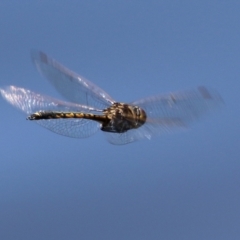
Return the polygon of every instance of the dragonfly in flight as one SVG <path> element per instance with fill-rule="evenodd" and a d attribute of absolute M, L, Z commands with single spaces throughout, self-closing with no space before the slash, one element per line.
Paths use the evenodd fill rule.
<path fill-rule="evenodd" d="M 31 55 L 33 62 L 38 70 L 67 101 L 63 101 L 39 94 L 26 89 L 14 86 L 10 86 L 0 89 L 1 96 L 11 104 L 27 114 L 27 118 L 56 133 L 70 137 L 77 138 L 84 138 L 93 135 L 97 130 L 101 129 L 104 133 L 108 141 L 113 144 L 127 144 L 145 138 L 150 139 L 153 135 L 158 135 L 165 131 L 170 131 L 176 128 L 180 128 L 187 127 L 189 124 L 222 104 L 222 100 L 219 94 L 215 91 L 202 86 L 195 89 L 164 94 L 141 99 L 130 103 L 124 103 L 115 101 L 112 97 L 103 90 L 88 80 L 68 69 L 41 51 L 32 51 Z"/>

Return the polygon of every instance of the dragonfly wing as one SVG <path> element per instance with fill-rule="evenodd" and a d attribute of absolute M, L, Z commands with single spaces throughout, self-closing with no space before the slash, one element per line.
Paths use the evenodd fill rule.
<path fill-rule="evenodd" d="M 162 122 L 161 125 L 159 122 L 156 124 L 151 123 L 153 122 L 147 121 L 140 128 L 128 130 L 127 132 L 121 133 L 112 133 L 104 132 L 105 135 L 108 142 L 115 145 L 122 145 L 126 144 L 143 139 L 149 139 L 149 140 L 155 135 L 162 133 L 167 130 L 173 130 L 174 127 L 178 127 L 178 128 L 182 127 L 186 127 L 186 126 L 179 122 L 174 120 L 172 120 L 167 123 Z"/>
<path fill-rule="evenodd" d="M 161 95 L 147 98 L 131 103 L 132 105 L 136 105 L 142 108 L 146 112 L 147 118 L 146 122 L 140 128 L 131 130 L 121 134 L 109 133 L 105 133 L 108 141 L 114 144 L 125 144 L 145 138 L 150 139 L 152 136 L 162 134 L 160 133 L 172 131 L 175 129 L 184 128 L 188 127 L 191 123 L 217 108 L 223 104 L 222 99 L 218 93 L 205 87 L 199 87 L 199 88 L 192 90 L 173 93 L 165 95 Z"/>
<path fill-rule="evenodd" d="M 100 88 L 81 76 L 68 69 L 59 63 L 55 60 L 47 56 L 44 52 L 32 51 L 31 55 L 34 63 L 39 72 L 48 79 L 48 80 L 62 96 L 74 103 L 78 103 L 98 108 L 105 108 L 114 103 L 115 101 L 104 91 Z"/>
<path fill-rule="evenodd" d="M 38 111 L 55 111 L 70 112 L 99 113 L 100 110 L 96 110 L 87 106 L 60 101 L 50 97 L 41 95 L 19 87 L 11 86 L 0 90 L 1 94 L 5 100 L 20 110 L 28 115 Z M 35 122 L 48 129 L 56 133 L 67 136 L 77 138 L 82 138 L 87 137 L 95 133 L 99 128 L 100 124 L 94 121 L 82 119 L 59 119 L 57 120 L 51 119 L 47 120 L 36 120 Z"/>
<path fill-rule="evenodd" d="M 94 134 L 100 128 L 100 124 L 96 122 L 91 120 L 81 119 L 54 119 L 50 120 L 38 120 L 37 123 L 55 133 L 65 136 L 75 138 L 85 138 L 90 136 Z"/>
<path fill-rule="evenodd" d="M 137 129 L 128 130 L 127 132 L 121 133 L 116 133 L 104 132 L 104 134 L 108 142 L 115 145 L 122 145 L 130 143 L 141 139 L 146 138 L 148 133 L 145 128 L 147 127 L 143 126 Z"/>
<path fill-rule="evenodd" d="M 147 120 L 145 125 L 149 130 L 149 135 L 152 135 L 160 133 L 164 131 L 170 131 L 176 128 L 188 127 L 191 123 L 207 114 L 221 106 L 223 103 L 221 96 L 215 91 L 202 86 L 201 86 L 196 89 L 172 93 L 165 95 L 161 95 L 153 97 L 146 98 L 132 103 L 144 109 L 147 115 Z"/>

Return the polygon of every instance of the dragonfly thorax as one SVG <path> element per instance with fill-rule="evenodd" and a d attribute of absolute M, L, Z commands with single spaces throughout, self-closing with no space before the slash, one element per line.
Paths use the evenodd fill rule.
<path fill-rule="evenodd" d="M 103 114 L 107 117 L 107 121 L 103 122 L 101 130 L 104 131 L 109 132 L 122 133 L 127 131 L 131 129 L 135 129 L 138 128 L 144 124 L 146 120 L 146 114 L 144 110 L 137 106 L 130 105 L 123 103 L 114 103 L 111 107 L 104 109 Z"/>

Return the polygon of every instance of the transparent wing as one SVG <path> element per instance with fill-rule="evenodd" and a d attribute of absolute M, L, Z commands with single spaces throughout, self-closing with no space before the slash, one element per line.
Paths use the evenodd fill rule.
<path fill-rule="evenodd" d="M 10 86 L 3 89 L 0 89 L 0 93 L 5 100 L 20 110 L 28 115 L 38 111 L 53 111 L 74 112 L 95 113 L 99 114 L 100 110 L 95 109 L 82 105 L 69 103 L 61 101 L 51 98 L 47 96 L 40 95 L 25 89 L 12 86 Z M 78 138 L 82 138 L 87 137 L 95 133 L 99 128 L 100 124 L 94 121 L 82 119 L 61 119 L 57 120 L 52 119 L 48 120 L 41 120 L 33 121 L 40 125 L 56 133 L 70 137 Z"/>
<path fill-rule="evenodd" d="M 65 136 L 75 138 L 85 138 L 90 136 L 94 134 L 100 128 L 100 124 L 96 122 L 91 120 L 79 119 L 54 119 L 50 120 L 38 120 L 37 123 L 55 133 Z"/>
<path fill-rule="evenodd" d="M 167 95 L 163 95 L 141 99 L 130 104 L 136 105 L 144 109 L 147 115 L 147 119 L 145 124 L 138 129 L 130 130 L 126 132 L 121 134 L 105 133 L 108 141 L 113 144 L 126 144 L 141 139 L 146 138 L 150 139 L 153 135 L 157 135 L 167 131 L 171 131 L 175 129 L 182 128 L 186 128 L 190 124 L 201 117 L 222 105 L 223 103 L 222 99 L 218 93 L 205 87 L 199 87 L 196 89 L 192 90 L 173 93 Z"/>
<path fill-rule="evenodd" d="M 144 125 L 137 129 L 128 130 L 127 132 L 121 133 L 116 133 L 104 132 L 104 134 L 108 142 L 115 145 L 122 145 L 126 144 L 142 139 L 146 138 L 150 139 L 151 138 L 151 134 L 150 136 L 147 125 L 144 124 Z"/>
<path fill-rule="evenodd" d="M 105 108 L 114 103 L 115 101 L 104 91 L 100 88 L 81 76 L 68 69 L 53 59 L 47 56 L 44 52 L 32 51 L 31 53 L 32 59 L 36 67 L 41 74 L 46 77 L 49 81 L 61 95 L 72 102 L 90 106 L 98 108 Z"/>

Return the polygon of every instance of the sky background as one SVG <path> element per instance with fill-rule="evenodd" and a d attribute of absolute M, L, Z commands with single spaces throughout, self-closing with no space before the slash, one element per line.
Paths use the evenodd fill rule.
<path fill-rule="evenodd" d="M 240 105 L 240 27 L 240 1 L 227 0 L 179 1 L 98 0 L 78 1 L 34 1 L 0 0 L 0 86 L 14 85 L 56 97 L 59 97 L 50 84 L 39 75 L 30 60 L 30 49 L 38 49 L 44 51 L 69 68 L 84 76 L 102 88 L 118 101 L 131 101 L 152 95 L 204 85 L 214 88 L 220 93 L 226 103 L 220 111 L 198 122 L 187 131 L 163 135 L 150 141 L 146 140 L 122 146 L 115 146 L 108 143 L 100 131 L 94 136 L 84 140 L 67 138 L 53 133 L 31 122 L 25 120 L 25 116 L 1 99 L 0 140 L 0 240 L 54 240 L 76 239 L 93 240 L 157 240 L 161 239 L 202 240 L 234 240 L 240 239 Z"/>

